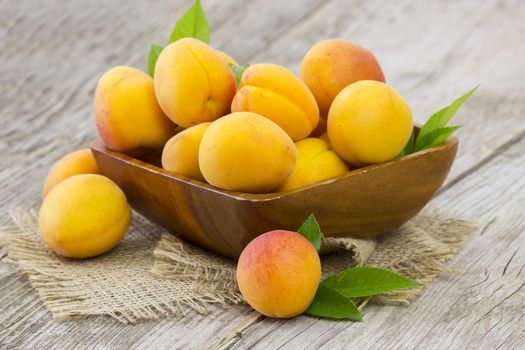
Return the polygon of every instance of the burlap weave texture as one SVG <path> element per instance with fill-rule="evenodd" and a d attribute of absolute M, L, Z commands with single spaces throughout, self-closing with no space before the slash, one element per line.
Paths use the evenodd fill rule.
<path fill-rule="evenodd" d="M 235 281 L 235 263 L 194 246 L 160 228 L 137 214 L 127 235 L 117 248 L 100 257 L 84 260 L 74 260 L 60 257 L 43 247 L 38 232 L 36 214 L 30 211 L 16 210 L 12 212 L 14 226 L 0 228 L 0 245 L 7 245 L 8 259 L 18 264 L 22 273 L 26 274 L 46 306 L 56 319 L 85 315 L 108 315 L 124 322 L 136 322 L 142 319 L 152 319 L 172 314 L 181 316 L 190 311 L 206 313 L 213 304 L 225 305 L 243 302 Z M 346 238 L 327 238 L 323 240 L 323 275 L 333 274 L 352 266 L 363 264 L 391 269 L 426 284 L 448 270 L 444 264 L 460 250 L 466 238 L 477 227 L 473 222 L 445 217 L 433 211 L 427 211 L 411 220 L 399 229 L 378 240 L 369 240 Z M 409 289 L 376 297 L 371 301 L 385 303 L 407 303 L 420 293 L 421 289 Z"/>

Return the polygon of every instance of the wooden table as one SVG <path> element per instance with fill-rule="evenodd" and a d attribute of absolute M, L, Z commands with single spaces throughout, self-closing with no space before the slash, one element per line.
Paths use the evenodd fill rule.
<path fill-rule="evenodd" d="M 321 38 L 342 37 L 360 43 L 373 51 L 383 66 L 388 81 L 408 100 L 418 121 L 479 83 L 482 87 L 460 112 L 455 121 L 464 126 L 459 132 L 461 143 L 459 155 L 446 185 L 433 200 L 432 205 L 461 217 L 477 219 L 482 225 L 450 265 L 464 273 L 447 275 L 430 285 L 418 300 L 408 307 L 367 306 L 362 323 L 339 322 L 300 317 L 288 321 L 260 317 L 247 307 L 236 306 L 204 316 L 195 315 L 182 319 L 170 318 L 128 326 L 101 316 L 57 323 L 43 306 L 26 278 L 21 276 L 14 265 L 0 261 L 0 348 L 207 348 L 221 346 L 268 348 L 386 348 L 390 349 L 523 348 L 525 343 L 525 1 L 369 1 L 331 0 L 327 1 L 203 0 L 213 30 L 212 45 L 233 55 L 240 63 L 275 62 L 296 71 L 306 50 Z M 150 43 L 165 43 L 175 19 L 189 6 L 190 0 L 108 1 L 0 0 L 0 225 L 9 223 L 7 211 L 14 206 L 39 207 L 42 182 L 51 164 L 66 152 L 86 146 L 96 135 L 91 110 L 94 87 L 101 74 L 112 66 L 124 64 L 145 69 Z"/>

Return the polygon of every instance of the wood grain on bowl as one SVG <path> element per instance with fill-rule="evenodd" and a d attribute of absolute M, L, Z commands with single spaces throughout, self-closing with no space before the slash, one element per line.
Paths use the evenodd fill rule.
<path fill-rule="evenodd" d="M 198 245 L 226 257 L 237 259 L 245 245 L 258 235 L 273 229 L 296 230 L 311 212 L 315 214 L 325 236 L 349 236 L 367 238 L 378 236 L 399 227 L 422 209 L 445 181 L 457 152 L 458 138 L 452 137 L 442 145 L 416 153 L 397 160 L 368 166 L 351 171 L 341 176 L 288 192 L 263 194 L 250 194 L 219 190 L 207 184 L 170 173 L 156 165 L 158 154 L 143 153 L 135 157 L 106 149 L 100 140 L 94 141 L 91 146 L 102 173 L 118 184 L 126 194 L 131 205 L 135 210 L 169 230 Z"/>

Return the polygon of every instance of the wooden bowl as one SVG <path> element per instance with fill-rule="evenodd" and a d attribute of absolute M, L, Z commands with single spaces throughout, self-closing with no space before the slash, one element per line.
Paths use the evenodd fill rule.
<path fill-rule="evenodd" d="M 457 152 L 458 140 L 451 136 L 446 143 L 405 157 L 401 159 L 356 169 L 338 177 L 326 180 L 309 186 L 283 193 L 251 194 L 220 190 L 210 185 L 165 171 L 160 166 L 160 154 L 143 153 L 133 156 L 107 149 L 100 140 L 96 140 L 90 145 L 102 173 L 119 185 L 126 194 L 129 202 L 134 209 L 156 223 L 192 242 L 226 257 L 235 259 L 253 238 L 269 230 L 280 229 L 296 230 L 310 213 L 314 213 L 324 234 L 328 236 L 350 236 L 364 238 L 375 237 L 399 227 L 422 209 L 444 182 Z"/>

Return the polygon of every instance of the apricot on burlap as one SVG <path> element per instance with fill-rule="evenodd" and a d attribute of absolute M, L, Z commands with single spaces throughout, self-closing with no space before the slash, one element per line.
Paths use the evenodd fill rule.
<path fill-rule="evenodd" d="M 136 213 L 128 234 L 115 249 L 104 255 L 93 259 L 77 260 L 60 257 L 45 248 L 38 233 L 36 212 L 18 209 L 11 212 L 13 226 L 0 228 L 0 245 L 7 246 L 7 256 L 3 259 L 17 264 L 37 291 L 43 303 L 56 319 L 88 315 L 108 315 L 122 322 L 130 323 L 172 315 L 182 317 L 189 312 L 207 313 L 212 305 L 224 306 L 244 302 L 235 282 L 235 263 L 194 246 L 162 229 Z M 321 247 L 323 275 L 326 276 L 356 265 L 366 265 L 387 268 L 417 280 L 424 286 L 444 272 L 453 272 L 443 264 L 461 250 L 467 237 L 478 226 L 472 222 L 445 216 L 436 211 L 426 210 L 398 229 L 378 240 L 368 240 L 348 238 L 324 238 Z M 367 302 L 406 304 L 420 293 L 422 289 L 407 289 L 377 296 Z"/>

